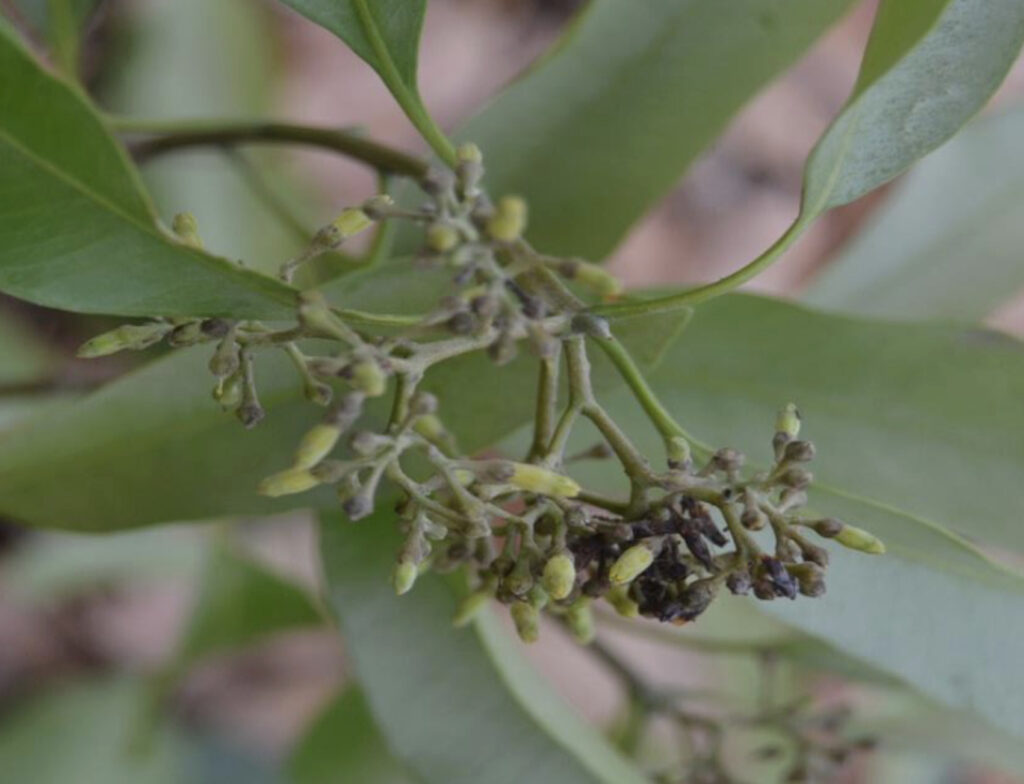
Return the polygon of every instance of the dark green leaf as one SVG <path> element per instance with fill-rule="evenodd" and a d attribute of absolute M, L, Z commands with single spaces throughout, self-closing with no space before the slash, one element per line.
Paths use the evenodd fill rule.
<path fill-rule="evenodd" d="M 247 317 L 283 317 L 293 299 L 293 292 L 281 283 L 174 241 L 157 227 L 133 169 L 83 96 L 73 87 L 43 70 L 0 20 L 0 72 L 5 75 L 0 97 L 0 216 L 0 291 L 38 303 L 68 310 L 129 315 L 233 315 Z"/>
<path fill-rule="evenodd" d="M 489 616 L 476 629 L 454 630 L 449 623 L 457 604 L 455 592 L 437 576 L 422 578 L 410 594 L 397 598 L 386 580 L 400 540 L 391 515 L 381 514 L 356 525 L 345 524 L 336 516 L 327 516 L 321 526 L 321 545 L 331 604 L 336 612 L 372 712 L 396 756 L 425 781 L 440 784 L 472 783 L 515 784 L 525 781 L 628 783 L 645 780 L 545 687 L 518 654 L 515 645 Z"/>
<path fill-rule="evenodd" d="M 547 57 L 499 96 L 458 135 L 481 145 L 488 170 L 487 183 L 495 195 L 512 192 L 526 196 L 531 208 L 529 236 L 544 251 L 601 259 L 613 250 L 636 220 L 670 190 L 694 159 L 713 142 L 740 108 L 761 88 L 790 65 L 851 5 L 850 0 L 693 0 L 682 2 L 660 0 L 594 0 Z"/>
<path fill-rule="evenodd" d="M 0 387 L 16 386 L 41 381 L 51 374 L 58 362 L 57 353 L 26 326 L 0 313 Z"/>
<path fill-rule="evenodd" d="M 815 280 L 805 297 L 811 304 L 874 316 L 899 319 L 954 318 L 967 321 L 980 320 L 1024 286 L 1024 265 L 1020 260 L 1024 243 L 1024 157 L 1020 153 L 1024 130 L 1024 111 L 1017 110 L 975 122 L 914 169 L 869 224 Z"/>
<path fill-rule="evenodd" d="M 361 784 L 409 784 L 414 780 L 393 757 L 375 727 L 364 696 L 358 689 L 349 687 L 340 695 L 332 700 L 306 731 L 291 756 L 288 767 L 292 784 L 334 784 L 351 781 Z"/>

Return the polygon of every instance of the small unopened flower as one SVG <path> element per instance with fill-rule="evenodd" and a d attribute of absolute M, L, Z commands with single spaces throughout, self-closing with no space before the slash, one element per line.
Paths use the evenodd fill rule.
<path fill-rule="evenodd" d="M 172 222 L 172 230 L 177 237 L 185 244 L 198 249 L 203 249 L 203 244 L 198 232 L 198 223 L 194 215 L 190 212 L 181 212 L 174 216 Z"/>
<path fill-rule="evenodd" d="M 533 643 L 539 638 L 539 611 L 528 601 L 515 601 L 510 608 L 510 613 L 519 637 L 526 643 Z"/>
<path fill-rule="evenodd" d="M 628 586 L 621 585 L 611 587 L 605 596 L 606 601 L 622 616 L 628 618 L 634 618 L 639 617 L 639 605 L 633 600 L 628 591 Z"/>
<path fill-rule="evenodd" d="M 498 202 L 494 213 L 487 222 L 487 232 L 491 238 L 504 242 L 512 242 L 519 239 L 526 227 L 527 213 L 527 203 L 519 196 L 504 196 Z"/>
<path fill-rule="evenodd" d="M 577 281 L 590 289 L 600 297 L 614 297 L 620 295 L 624 289 L 622 282 L 602 267 L 581 259 L 568 259 L 559 265 L 558 270 L 565 278 Z"/>
<path fill-rule="evenodd" d="M 834 538 L 838 542 L 846 547 L 870 554 L 884 554 L 886 550 L 884 543 L 878 538 L 869 532 L 851 525 L 844 524 L 842 529 Z"/>
<path fill-rule="evenodd" d="M 775 425 L 775 429 L 777 433 L 783 433 L 790 439 L 795 439 L 799 435 L 801 424 L 801 415 L 795 404 L 790 403 L 778 412 Z"/>
<path fill-rule="evenodd" d="M 413 586 L 418 576 L 419 570 L 417 565 L 409 560 L 402 560 L 397 563 L 392 574 L 392 583 L 396 594 L 400 596 L 406 594 Z"/>
<path fill-rule="evenodd" d="M 430 249 L 439 253 L 443 253 L 453 249 L 459 242 L 459 236 L 458 232 L 450 223 L 438 222 L 430 225 L 426 232 L 426 243 Z"/>
<path fill-rule="evenodd" d="M 580 643 L 586 645 L 593 641 L 595 634 L 595 628 L 593 614 L 590 607 L 590 597 L 582 596 L 569 607 L 565 617 L 569 629 L 574 638 Z"/>
<path fill-rule="evenodd" d="M 270 497 L 276 497 L 304 492 L 318 485 L 320 481 L 306 468 L 290 468 L 267 477 L 262 480 L 258 487 L 258 492 L 262 495 Z"/>
<path fill-rule="evenodd" d="M 124 325 L 94 337 L 82 345 L 77 352 L 77 356 L 81 358 L 94 358 L 109 355 L 124 350 L 139 350 L 144 349 L 158 342 L 171 329 L 171 325 L 159 322 L 154 322 L 149 324 L 133 325 Z"/>
<path fill-rule="evenodd" d="M 492 595 L 489 591 L 482 589 L 474 592 L 465 597 L 460 603 L 452 620 L 453 625 L 458 628 L 468 625 L 485 605 Z"/>
<path fill-rule="evenodd" d="M 529 492 L 549 496 L 569 498 L 576 497 L 581 489 L 580 485 L 571 478 L 536 465 L 514 462 L 509 463 L 512 469 L 507 482 Z"/>
<path fill-rule="evenodd" d="M 336 425 L 320 423 L 312 427 L 301 439 L 296 450 L 293 468 L 312 468 L 331 452 L 335 447 L 343 430 Z"/>
<path fill-rule="evenodd" d="M 572 558 L 563 552 L 551 557 L 546 563 L 542 574 L 541 583 L 552 599 L 558 601 L 567 598 L 572 591 L 575 583 L 576 573 L 575 565 Z"/>
<path fill-rule="evenodd" d="M 624 585 L 629 583 L 649 568 L 654 559 L 654 553 L 650 545 L 646 541 L 631 547 L 621 554 L 612 566 L 609 572 L 609 579 L 613 585 Z"/>
<path fill-rule="evenodd" d="M 385 393 L 387 386 L 387 377 L 377 362 L 371 359 L 365 359 L 355 362 L 350 369 L 350 381 L 353 387 L 369 397 L 379 397 Z"/>

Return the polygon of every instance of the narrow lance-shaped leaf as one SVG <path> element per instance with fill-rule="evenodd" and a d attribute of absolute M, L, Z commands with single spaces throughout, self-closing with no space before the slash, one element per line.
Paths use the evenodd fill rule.
<path fill-rule="evenodd" d="M 87 100 L 76 88 L 45 71 L 0 19 L 0 249 L 0 291 L 29 301 L 66 310 L 140 316 L 161 315 L 217 315 L 272 318 L 286 315 L 295 295 L 284 284 L 175 241 L 159 229 L 132 167 Z"/>
<path fill-rule="evenodd" d="M 551 693 L 519 657 L 513 641 L 489 618 L 477 629 L 454 630 L 450 623 L 458 603 L 452 589 L 436 575 L 421 578 L 411 593 L 397 598 L 386 579 L 400 540 L 391 514 L 384 513 L 352 526 L 336 516 L 326 516 L 321 526 L 321 545 L 331 604 L 337 616 L 373 715 L 395 754 L 424 781 L 433 784 L 474 784 L 485 779 L 490 784 L 517 784 L 521 781 L 637 783 L 646 780 Z"/>
<path fill-rule="evenodd" d="M 971 321 L 984 318 L 1024 286 L 1024 157 L 1020 153 L 1024 130 L 1024 111 L 1018 109 L 977 121 L 915 168 L 846 249 L 823 269 L 804 296 L 808 303 L 855 313 L 899 319 L 953 318 Z"/>

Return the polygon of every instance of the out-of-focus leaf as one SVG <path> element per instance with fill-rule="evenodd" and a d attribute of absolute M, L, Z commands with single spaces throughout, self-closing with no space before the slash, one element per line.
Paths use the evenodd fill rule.
<path fill-rule="evenodd" d="M 1024 157 L 1020 153 L 1024 130 L 1024 111 L 1019 109 L 975 122 L 912 171 L 862 232 L 816 278 L 804 298 L 813 305 L 893 319 L 950 318 L 980 321 L 1024 285 Z"/>
<path fill-rule="evenodd" d="M 449 623 L 457 605 L 456 593 L 435 575 L 420 579 L 410 594 L 397 598 L 386 580 L 400 540 L 391 515 L 379 514 L 357 525 L 348 525 L 335 515 L 326 516 L 321 527 L 321 547 L 331 604 L 338 617 L 370 709 L 395 755 L 424 781 L 451 784 L 486 781 L 490 784 L 517 784 L 522 781 L 638 783 L 646 780 L 539 682 L 493 617 L 485 617 L 476 629 L 454 630 Z"/>
<path fill-rule="evenodd" d="M 42 340 L 31 332 L 27 327 L 0 313 L 0 388 L 34 383 L 43 380 L 54 370 L 58 360 L 56 352 Z"/>
<path fill-rule="evenodd" d="M 496 194 L 515 192 L 527 197 L 531 209 L 529 238 L 546 251 L 602 259 L 618 245 L 634 222 L 673 186 L 696 157 L 714 141 L 745 102 L 792 63 L 851 5 L 849 0 L 690 0 L 679 2 L 660 0 L 593 0 L 546 57 L 502 93 L 459 133 L 460 138 L 477 142 L 484 150 L 488 186 Z"/>
<path fill-rule="evenodd" d="M 308 591 L 249 558 L 233 551 L 228 545 L 220 544 L 211 549 L 191 615 L 187 623 L 171 669 L 179 673 L 203 657 L 245 647 L 260 639 L 284 630 L 322 625 L 323 617 L 314 605 Z"/>
<path fill-rule="evenodd" d="M 114 72 L 115 86 L 105 92 L 105 104 L 120 114 L 147 117 L 155 120 L 205 116 L 251 118 L 268 112 L 273 84 L 274 43 L 266 7 L 243 0 L 224 0 L 212 4 L 203 0 L 181 0 L 171 3 L 149 0 L 133 4 L 129 17 L 133 42 L 128 59 Z M 183 151 L 147 162 L 142 173 L 162 216 L 168 221 L 175 213 L 188 210 L 196 216 L 205 247 L 213 253 L 244 260 L 247 267 L 274 274 L 284 260 L 298 254 L 311 235 L 298 237 L 294 226 L 285 226 L 249 186 L 240 174 L 241 158 L 229 158 L 224 150 Z M 252 158 L 271 175 L 280 170 L 280 156 L 262 155 Z"/>
<path fill-rule="evenodd" d="M 707 441 L 749 449 L 755 462 L 766 462 L 775 409 L 793 399 L 804 413 L 804 434 L 818 446 L 812 507 L 869 529 L 886 540 L 890 554 L 876 558 L 834 548 L 827 596 L 822 599 L 765 603 L 762 608 L 911 684 L 944 704 L 971 709 L 1009 731 L 1024 735 L 1018 692 L 1005 686 L 1016 677 L 1016 634 L 1024 620 L 1022 580 L 994 567 L 951 531 L 1022 548 L 1017 512 L 1021 505 L 1020 477 L 1024 468 L 1018 404 L 1024 385 L 1024 350 L 1017 341 L 992 333 L 928 325 L 894 325 L 831 317 L 752 297 L 726 297 L 700 309 L 684 340 L 676 344 L 649 379 L 669 409 Z M 605 399 L 614 416 L 650 455 L 660 446 L 630 396 L 621 390 Z M 611 481 L 596 462 L 573 470 L 581 478 L 607 489 Z"/>
<path fill-rule="evenodd" d="M 361 784 L 410 784 L 414 779 L 393 757 L 375 727 L 364 696 L 357 688 L 349 687 L 329 704 L 307 729 L 290 757 L 288 767 L 292 784 L 333 784 L 352 781 Z"/>
<path fill-rule="evenodd" d="M 110 530 L 176 520 L 197 520 L 225 514 L 267 514 L 301 505 L 334 506 L 333 493 L 323 489 L 303 496 L 269 500 L 254 493 L 259 479 L 286 466 L 299 437 L 322 414 L 303 399 L 293 368 L 280 351 L 256 358 L 261 401 L 269 413 L 265 421 L 252 431 L 244 431 L 232 415 L 221 412 L 210 396 L 212 381 L 206 367 L 210 349 L 184 350 L 126 376 L 85 399 L 14 428 L 0 437 L 0 511 L 31 525 L 86 531 Z M 449 418 L 465 449 L 474 450 L 489 445 L 532 418 L 537 361 L 525 353 L 518 361 L 498 370 L 480 353 L 446 363 L 428 374 L 424 387 L 442 395 L 442 412 L 459 412 Z M 419 310 L 425 287 L 420 277 L 407 275 L 386 287 L 349 278 L 338 290 L 340 303 L 358 308 L 403 312 L 403 305 Z M 688 316 L 687 311 L 619 320 L 619 336 L 648 364 L 675 338 Z M 595 364 L 595 379 L 606 388 L 618 379 L 605 364 Z M 370 411 L 370 419 L 386 415 L 385 403 Z"/>
<path fill-rule="evenodd" d="M 274 779 L 264 766 L 215 741 L 186 736 L 170 727 L 161 728 L 146 748 L 131 745 L 141 693 L 139 682 L 132 680 L 104 680 L 91 682 L 64 684 L 61 689 L 31 698 L 21 706 L 5 711 L 0 721 L 0 767 L 5 781 L 45 784 L 179 784 L 270 784 Z"/>
<path fill-rule="evenodd" d="M 284 317 L 295 297 L 291 289 L 278 281 L 244 269 L 228 261 L 175 242 L 158 228 L 132 167 L 86 100 L 75 88 L 45 71 L 0 19 L 0 172 L 0 291 L 41 304 L 73 311 L 134 315 L 232 315 L 244 317 Z"/>

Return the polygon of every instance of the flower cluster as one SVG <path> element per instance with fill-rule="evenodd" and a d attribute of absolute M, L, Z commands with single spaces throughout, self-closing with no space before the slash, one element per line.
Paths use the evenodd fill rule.
<path fill-rule="evenodd" d="M 380 316 L 334 308 L 315 290 L 300 294 L 296 322 L 283 330 L 257 322 L 220 319 L 164 319 L 121 327 L 85 343 L 81 355 L 98 356 L 125 348 L 144 348 L 164 339 L 174 347 L 213 342 L 214 397 L 250 428 L 264 417 L 254 373 L 254 353 L 267 347 L 285 351 L 294 363 L 308 399 L 326 408 L 324 418 L 300 440 L 289 466 L 262 481 L 258 492 L 275 497 L 333 484 L 349 519 L 362 520 L 380 507 L 386 481 L 399 492 L 395 513 L 405 537 L 392 578 L 399 595 L 411 590 L 421 571 L 467 568 L 475 588 L 459 609 L 454 622 L 464 624 L 492 597 L 507 606 L 522 639 L 535 640 L 542 609 L 559 615 L 581 641 L 593 637 L 592 602 L 603 599 L 621 614 L 681 623 L 697 618 L 723 589 L 765 600 L 822 594 L 828 553 L 808 538 L 812 533 L 865 552 L 883 552 L 882 543 L 864 530 L 804 512 L 814 444 L 799 438 L 800 416 L 792 404 L 780 413 L 773 438 L 774 462 L 767 471 L 744 471 L 744 456 L 734 449 L 702 450 L 666 413 L 605 321 L 585 301 L 618 297 L 622 286 L 602 268 L 587 261 L 544 256 L 524 241 L 527 205 L 515 195 L 492 201 L 480 186 L 484 167 L 476 146 L 464 145 L 455 172 L 433 171 L 420 183 L 429 200 L 418 209 L 400 208 L 383 194 L 345 212 L 316 234 L 306 251 L 283 265 L 280 276 L 289 282 L 304 263 L 379 222 L 402 219 L 422 226 L 424 242 L 418 261 L 451 271 L 452 289 L 429 314 L 413 318 Z M 533 439 L 528 455 L 519 461 L 461 454 L 442 417 L 443 402 L 419 387 L 433 366 L 470 352 L 485 352 L 497 366 L 509 362 L 524 344 L 535 356 L 539 373 Z M 588 348 L 594 344 L 611 358 L 664 438 L 668 458 L 664 470 L 656 470 L 601 405 L 592 389 Z M 585 489 L 566 473 L 567 463 L 579 457 L 617 460 L 631 487 L 628 500 L 611 499 Z M 604 441 L 584 455 L 566 456 L 568 439 L 581 417 L 596 426 Z M 361 428 L 366 400 L 392 394 L 391 417 L 379 431 Z M 173 226 L 181 242 L 200 244 L 194 221 L 183 215 Z M 306 354 L 309 339 L 330 341 L 331 352 Z M 560 401 L 560 376 L 567 378 L 568 400 Z M 774 537 L 765 550 L 761 529 Z"/>

